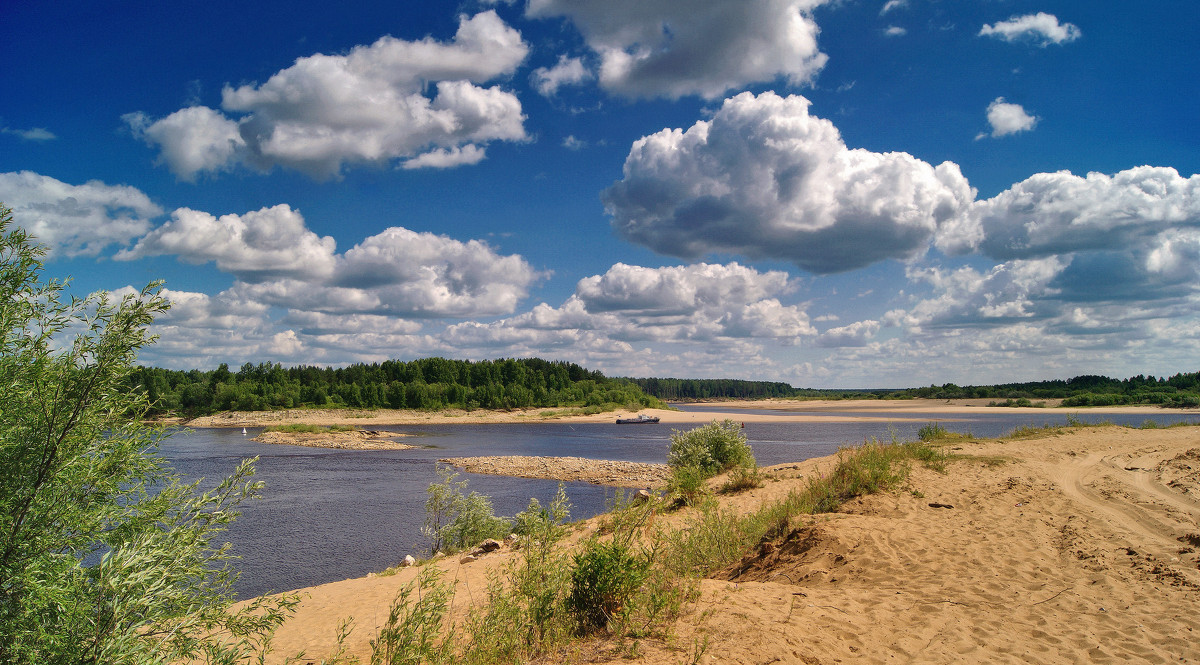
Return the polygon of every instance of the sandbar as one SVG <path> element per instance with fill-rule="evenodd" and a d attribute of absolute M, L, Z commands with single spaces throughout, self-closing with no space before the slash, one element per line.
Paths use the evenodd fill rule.
<path fill-rule="evenodd" d="M 439 461 L 472 473 L 580 482 L 617 487 L 638 488 L 655 488 L 664 486 L 670 474 L 666 464 L 657 464 L 607 460 L 598 460 L 574 457 L 516 456 L 485 456 L 475 457 L 445 458 Z"/>
<path fill-rule="evenodd" d="M 346 431 L 300 432 L 265 431 L 250 440 L 261 443 L 358 450 L 400 450 L 417 448 L 417 446 L 403 443 L 395 439 L 405 436 L 401 433 L 372 430 L 362 430 L 356 429 Z"/>

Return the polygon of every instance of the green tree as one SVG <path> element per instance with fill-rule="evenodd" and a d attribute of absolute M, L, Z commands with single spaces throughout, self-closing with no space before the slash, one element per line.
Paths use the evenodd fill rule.
<path fill-rule="evenodd" d="M 64 281 L 41 282 L 43 250 L 22 230 L 12 228 L 11 211 L 0 205 L 0 444 L 0 663 L 169 663 L 187 659 L 215 663 L 244 659 L 258 649 L 295 600 L 259 600 L 240 611 L 229 611 L 236 574 L 225 566 L 231 552 L 213 540 L 236 515 L 237 503 L 260 490 L 249 461 L 211 491 L 199 493 L 195 484 L 184 484 L 155 450 L 163 432 L 141 424 L 148 407 L 146 393 L 126 389 L 138 349 L 153 341 L 147 330 L 154 316 L 167 308 L 156 283 L 117 302 L 106 294 L 63 300 Z"/>

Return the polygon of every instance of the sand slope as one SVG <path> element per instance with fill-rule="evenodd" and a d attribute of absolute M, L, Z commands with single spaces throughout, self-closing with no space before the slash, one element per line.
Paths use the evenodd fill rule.
<path fill-rule="evenodd" d="M 945 476 L 917 470 L 910 485 L 924 497 L 902 493 L 872 497 L 850 507 L 851 513 L 815 519 L 772 554 L 751 558 L 730 573 L 736 583 L 705 582 L 706 597 L 723 609 L 688 628 L 710 635 L 713 662 L 1012 662 L 1016 663 L 1111 662 L 1183 662 L 1200 660 L 1200 572 L 1193 546 L 1180 540 L 1199 532 L 1195 456 L 1200 434 L 1196 428 L 1148 432 L 1103 427 L 1035 441 L 967 446 L 963 452 L 1019 458 L 998 468 L 960 461 Z M 1190 481 L 1169 488 L 1158 469 L 1166 460 L 1193 459 Z"/>
<path fill-rule="evenodd" d="M 634 663 L 689 663 L 699 651 L 705 663 L 907 663 L 1009 662 L 1013 663 L 1200 662 L 1200 427 L 1148 431 L 1099 426 L 1031 439 L 959 444 L 959 452 L 1006 462 L 994 466 L 977 461 L 956 461 L 945 475 L 917 468 L 905 489 L 854 501 L 844 512 L 811 518 L 788 535 L 762 547 L 738 564 L 701 584 L 701 599 L 677 625 L 671 643 L 643 640 Z M 351 650 L 366 656 L 368 640 L 396 590 L 414 575 L 408 570 L 392 577 L 355 579 L 313 588 L 295 618 L 280 631 L 276 641 L 279 657 L 306 648 L 312 657 L 331 647 L 336 622 L 351 614 L 358 619 Z M 744 511 L 784 495 L 807 475 L 833 466 L 829 458 L 776 468 L 777 481 L 725 501 Z M 456 558 L 438 563 L 458 582 L 458 608 L 482 597 L 487 569 L 518 555 L 501 552 L 462 566 Z M 584 646 L 578 654 L 584 662 L 630 662 L 627 650 L 603 641 Z"/>

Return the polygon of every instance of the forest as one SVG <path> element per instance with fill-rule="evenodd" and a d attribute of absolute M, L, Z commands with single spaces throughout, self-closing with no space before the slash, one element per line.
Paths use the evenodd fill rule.
<path fill-rule="evenodd" d="M 1106 406 L 1139 404 L 1175 407 L 1200 407 L 1200 372 L 1177 373 L 1167 378 L 1139 375 L 1121 380 L 1097 375 L 1081 375 L 1070 379 L 982 386 L 959 386 L 949 383 L 943 385 L 894 391 L 887 398 L 921 398 L 944 399 L 985 398 L 1041 400 L 1048 399 L 1061 399 L 1064 407 Z"/>
<path fill-rule="evenodd" d="M 721 398 L 759 399 L 774 398 L 797 399 L 957 399 L 984 398 L 996 400 L 1033 400 L 1062 399 L 1064 407 L 1108 406 L 1137 404 L 1176 407 L 1200 407 L 1200 372 L 1177 374 L 1167 378 L 1139 375 L 1122 380 L 1096 375 L 1082 375 L 1071 379 L 975 386 L 959 386 L 953 383 L 901 389 L 795 389 L 787 383 L 725 379 L 680 379 L 639 378 L 631 380 L 651 396 L 670 401 L 682 401 Z"/>
<path fill-rule="evenodd" d="M 599 408 L 662 406 L 661 402 L 628 380 L 610 378 L 572 363 L 534 358 L 468 361 L 435 357 L 409 361 L 390 360 L 380 363 L 351 365 L 343 368 L 304 366 L 285 368 L 278 364 L 245 364 L 235 373 L 224 363 L 214 370 L 172 370 L 149 367 L 136 368 L 130 376 L 130 388 L 146 392 L 154 414 L 174 413 L 195 416 L 230 410 L 256 411 L 303 407 L 339 407 L 431 410 L 450 409 L 502 409 L 569 406 Z"/>
<path fill-rule="evenodd" d="M 1182 373 L 1165 378 L 1142 375 L 1121 379 L 1086 374 L 1069 379 L 963 387 L 952 383 L 901 389 L 797 389 L 786 383 L 729 379 L 613 378 L 572 363 L 531 358 L 470 361 L 434 357 L 408 361 L 395 360 L 337 368 L 309 366 L 285 368 L 278 364 L 245 364 L 235 373 L 224 363 L 214 370 L 171 370 L 140 366 L 130 375 L 130 387 L 147 393 L 154 414 L 204 415 L 229 410 L 255 411 L 303 407 L 387 408 L 424 410 L 586 407 L 597 410 L 631 406 L 635 408 L 662 406 L 662 402 L 713 399 L 955 399 L 982 398 L 1020 401 L 1062 399 L 1065 407 L 1109 406 L 1138 404 L 1200 408 L 1200 372 Z"/>

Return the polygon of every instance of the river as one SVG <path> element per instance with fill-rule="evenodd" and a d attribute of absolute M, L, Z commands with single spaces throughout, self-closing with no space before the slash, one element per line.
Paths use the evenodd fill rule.
<path fill-rule="evenodd" d="M 426 487 L 435 480 L 435 464 L 439 458 L 485 455 L 548 455 L 665 463 L 672 427 L 665 425 L 572 424 L 548 422 L 519 424 L 398 426 L 383 429 L 406 433 L 421 448 L 395 451 L 362 451 L 261 444 L 249 441 L 260 430 L 202 429 L 176 433 L 162 443 L 161 452 L 188 479 L 204 478 L 205 489 L 232 471 L 242 459 L 258 456 L 257 478 L 267 483 L 261 499 L 244 504 L 242 517 L 224 535 L 241 559 L 236 566 L 243 573 L 235 588 L 240 598 L 367 575 L 396 564 L 407 554 L 428 555 L 428 546 L 421 532 Z M 849 422 L 805 422 L 747 423 L 744 431 L 760 465 L 765 466 L 832 454 L 838 447 L 874 438 L 889 440 L 893 429 L 901 439 L 914 439 L 919 426 L 936 419 L 950 430 L 985 437 L 1000 436 L 1021 425 L 1065 424 L 1070 412 L 1055 409 L 1036 416 L 997 408 L 947 419 L 946 414 L 904 414 L 913 420 L 896 421 L 896 414 L 821 413 L 868 418 Z M 510 516 L 524 509 L 532 496 L 547 504 L 557 491 L 557 482 L 463 473 L 470 490 L 491 496 L 496 514 Z M 603 512 L 615 489 L 580 483 L 566 483 L 574 520 Z M 1084 415 L 1079 418 L 1086 422 L 1110 421 L 1122 424 L 1141 424 L 1148 416 Z M 1150 417 L 1161 424 L 1196 421 L 1196 415 L 1156 414 Z M 685 406 L 702 418 L 707 411 L 738 412 L 726 406 Z"/>

